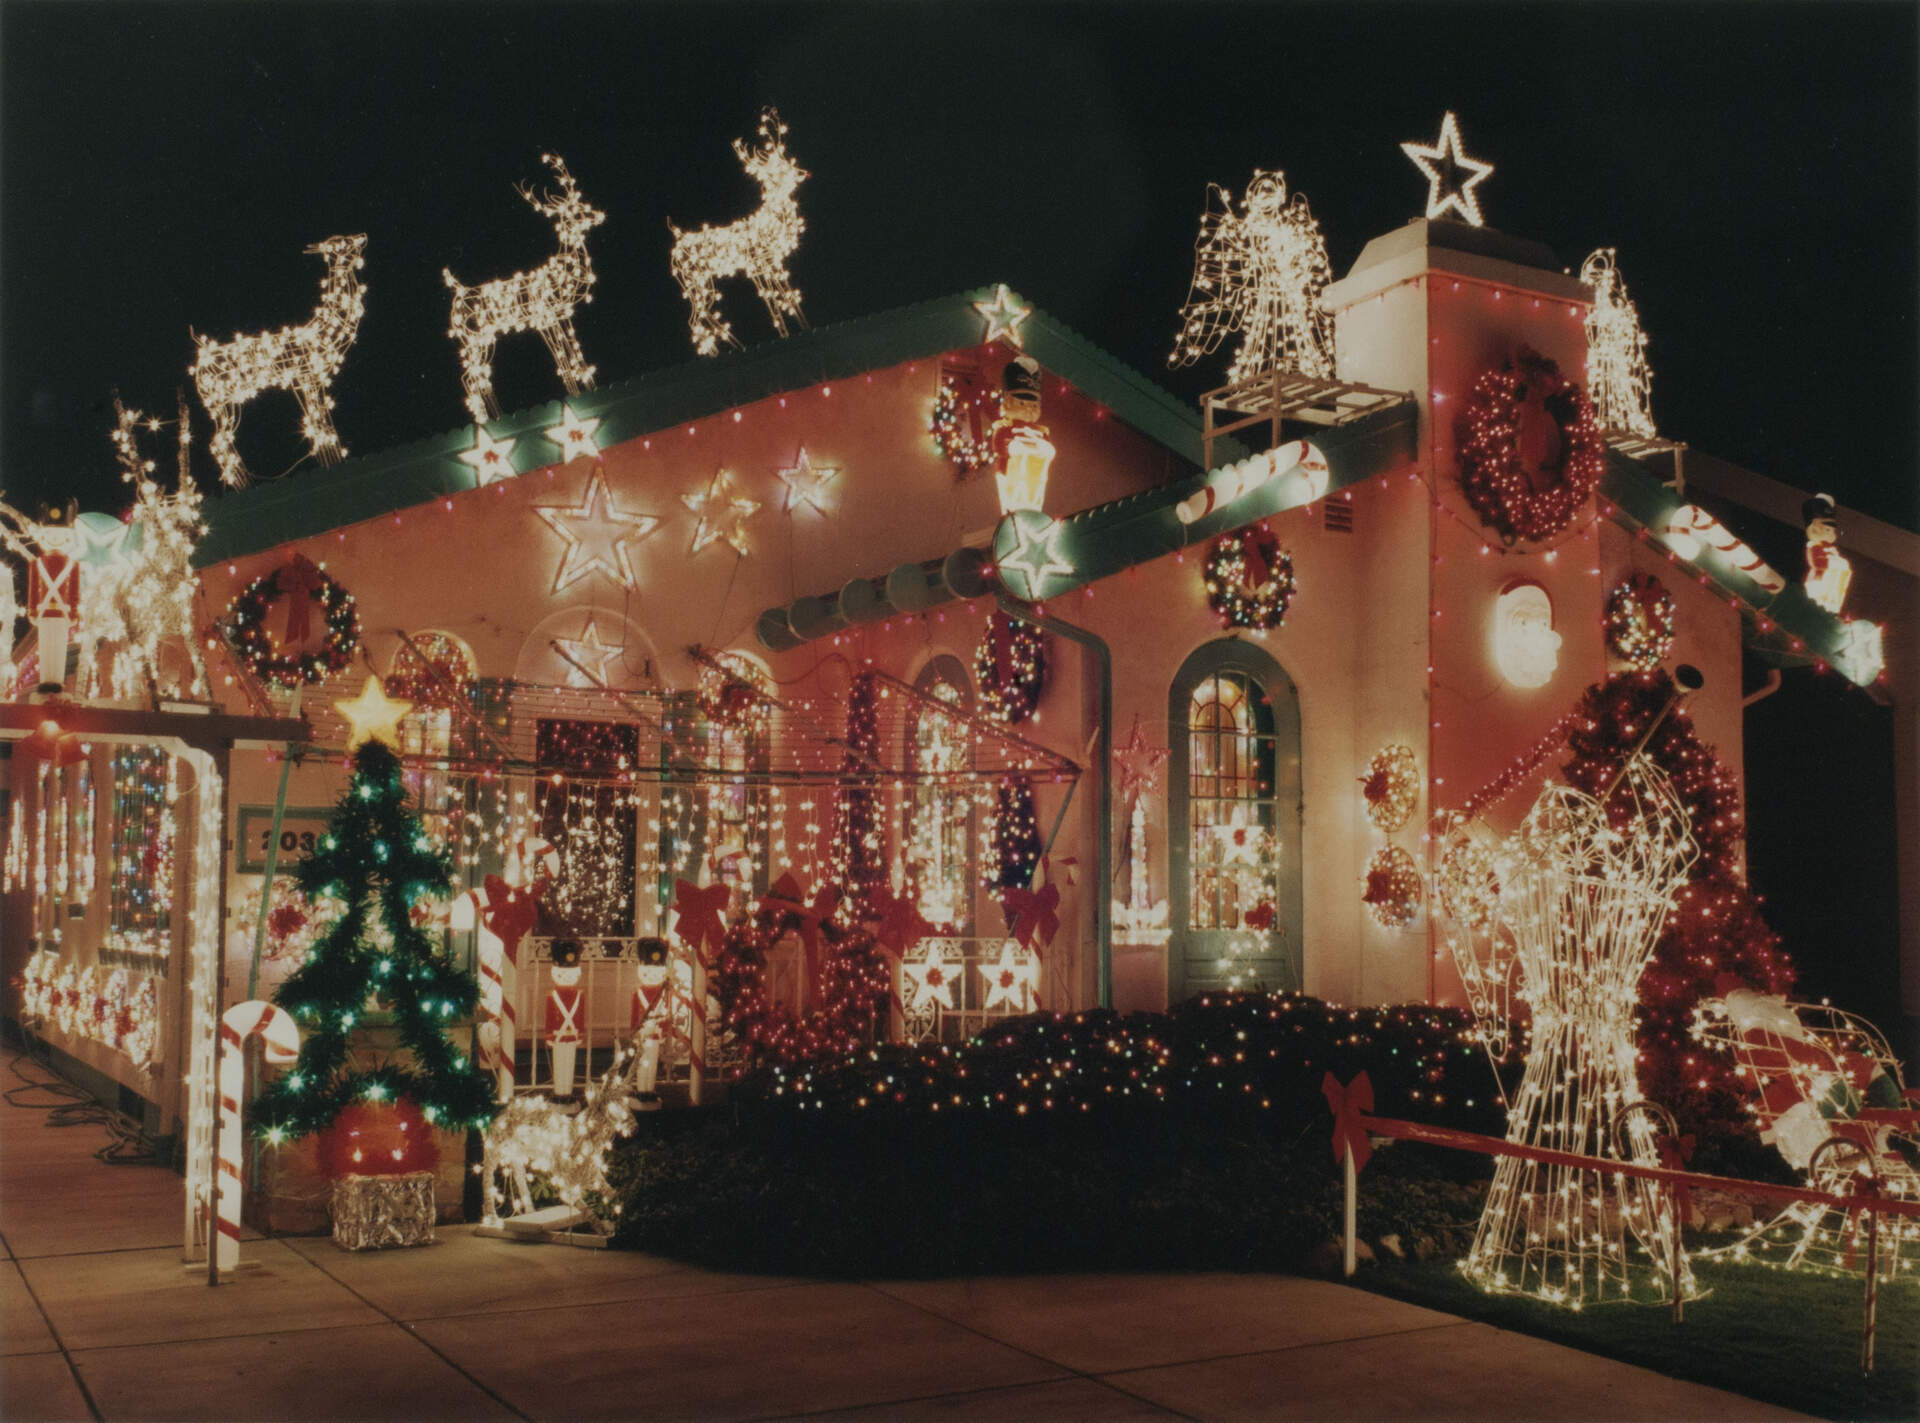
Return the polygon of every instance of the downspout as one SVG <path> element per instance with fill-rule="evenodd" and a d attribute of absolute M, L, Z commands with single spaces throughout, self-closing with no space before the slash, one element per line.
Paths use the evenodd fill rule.
<path fill-rule="evenodd" d="M 1743 697 L 1741 705 L 1743 710 L 1749 708 L 1778 691 L 1782 683 L 1782 674 L 1780 668 L 1770 668 L 1765 683 L 1753 692 Z"/>
<path fill-rule="evenodd" d="M 1094 908 L 1098 964 L 1098 1006 L 1110 1009 L 1113 1002 L 1111 916 L 1110 902 L 1113 844 L 1111 771 L 1112 709 L 1112 654 L 1103 637 L 1011 598 L 1003 589 L 994 594 L 1000 610 L 1077 644 L 1091 656 L 1096 669 L 1099 702 L 1095 746 L 1095 809 L 1097 848 Z"/>

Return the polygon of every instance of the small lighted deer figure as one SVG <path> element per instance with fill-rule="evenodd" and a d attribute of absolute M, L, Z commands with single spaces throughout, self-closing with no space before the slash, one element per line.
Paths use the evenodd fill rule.
<path fill-rule="evenodd" d="M 482 423 L 500 414 L 492 384 L 492 356 L 497 337 L 529 329 L 537 331 L 548 348 L 565 391 L 570 395 L 593 388 L 595 368 L 586 363 L 574 326 L 574 308 L 589 301 L 596 278 L 585 245 L 587 233 L 606 219 L 604 213 L 585 202 L 562 157 L 549 153 L 542 158 L 560 180 L 561 192 L 536 197 L 529 183 L 515 186 L 534 211 L 552 222 L 560 249 L 541 266 L 473 287 L 463 286 L 448 268 L 442 273 L 452 294 L 449 335 L 459 343 L 466 404 L 475 423 Z"/>
<path fill-rule="evenodd" d="M 752 149 L 744 140 L 735 140 L 733 150 L 747 173 L 761 188 L 762 204 L 756 212 L 720 228 L 707 225 L 689 233 L 668 222 L 673 237 L 672 271 L 690 305 L 690 331 L 699 355 L 716 355 L 721 343 L 741 345 L 718 310 L 716 283 L 720 279 L 744 272 L 767 307 L 775 329 L 783 339 L 788 333 L 787 317 L 806 330 L 799 291 L 793 286 L 786 266 L 805 228 L 795 196 L 799 184 L 809 176 L 785 150 L 786 127 L 773 107 L 763 108 L 758 126 L 761 143 Z"/>
<path fill-rule="evenodd" d="M 364 285 L 359 278 L 366 236 L 335 236 L 303 250 L 326 259 L 318 306 L 307 322 L 253 335 L 237 335 L 223 344 L 192 332 L 199 353 L 189 372 L 212 421 L 210 447 L 225 486 L 243 487 L 251 478 L 233 443 L 243 405 L 261 391 L 272 388 L 289 390 L 301 405 L 303 430 L 311 454 L 323 464 L 335 463 L 346 454 L 333 425 L 330 385 L 355 337 L 364 311 Z"/>

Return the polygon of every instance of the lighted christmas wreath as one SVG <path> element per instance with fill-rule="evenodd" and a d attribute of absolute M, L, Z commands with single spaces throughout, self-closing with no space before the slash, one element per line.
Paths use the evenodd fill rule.
<path fill-rule="evenodd" d="M 710 723 L 755 735 L 765 731 L 768 716 L 766 676 L 752 662 L 736 654 L 722 653 L 715 656 L 713 665 L 703 666 L 699 680 L 698 697 L 702 713 Z"/>
<path fill-rule="evenodd" d="M 1398 846 L 1385 846 L 1376 852 L 1369 864 L 1363 898 L 1377 923 L 1390 928 L 1403 927 L 1411 923 L 1417 915 L 1422 895 L 1421 877 L 1416 863 L 1408 852 Z"/>
<path fill-rule="evenodd" d="M 1360 780 L 1368 818 L 1379 829 L 1389 832 L 1398 830 L 1408 822 L 1418 801 L 1420 786 L 1418 760 L 1412 748 L 1395 743 L 1376 753 L 1369 763 L 1366 774 Z"/>
<path fill-rule="evenodd" d="M 1603 624 L 1610 649 L 1634 671 L 1647 671 L 1657 666 L 1671 652 L 1675 639 L 1675 607 L 1672 597 L 1656 577 L 1636 573 L 1611 590 Z"/>
<path fill-rule="evenodd" d="M 736 1046 L 752 1063 L 786 1065 L 840 1055 L 871 1044 L 885 1029 L 887 1003 L 892 986 L 890 968 L 873 934 L 863 929 L 845 929 L 829 921 L 819 924 L 818 975 L 814 987 L 815 1006 L 800 1014 L 770 999 L 766 986 L 767 955 L 781 935 L 798 926 L 793 915 L 763 906 L 752 915 L 739 917 L 728 929 L 711 969 L 710 988 L 721 1008 L 721 1024 Z"/>
<path fill-rule="evenodd" d="M 1265 631 L 1281 625 L 1297 588 L 1291 556 L 1263 525 L 1221 535 L 1209 548 L 1201 570 L 1209 605 L 1223 626 Z"/>
<path fill-rule="evenodd" d="M 1045 643 L 1039 627 L 997 610 L 988 615 L 985 634 L 975 654 L 974 669 L 980 685 L 982 708 L 989 719 L 1015 725 L 1029 719 L 1037 708 L 1046 674 Z"/>
<path fill-rule="evenodd" d="M 1552 360 L 1523 347 L 1518 356 L 1479 378 L 1468 401 L 1459 452 L 1461 486 L 1470 504 L 1506 541 L 1546 539 L 1566 528 L 1596 488 L 1603 471 L 1605 444 L 1586 393 L 1563 376 Z"/>
<path fill-rule="evenodd" d="M 299 556 L 252 582 L 230 603 L 225 620 L 229 641 L 239 659 L 261 680 L 288 688 L 315 683 L 346 667 L 361 638 L 357 609 L 353 596 L 309 559 Z M 270 615 L 283 604 L 286 614 L 277 633 L 269 628 Z"/>
<path fill-rule="evenodd" d="M 927 429 L 940 453 L 954 468 L 956 474 L 963 477 L 986 464 L 992 456 L 986 440 L 977 436 L 977 411 L 991 405 L 991 397 L 978 393 L 963 393 L 957 381 L 950 377 L 942 377 Z"/>

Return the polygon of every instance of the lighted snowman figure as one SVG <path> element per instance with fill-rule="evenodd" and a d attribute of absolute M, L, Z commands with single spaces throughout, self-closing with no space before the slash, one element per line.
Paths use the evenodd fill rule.
<path fill-rule="evenodd" d="M 1803 516 L 1806 526 L 1806 575 L 1804 585 L 1808 597 L 1821 608 L 1837 616 L 1842 612 L 1850 587 L 1852 572 L 1850 562 L 1838 551 L 1836 543 L 1840 527 L 1835 520 L 1836 504 L 1827 494 L 1817 494 L 1803 503 Z"/>
<path fill-rule="evenodd" d="M 582 992 L 579 986 L 581 949 L 575 940 L 560 940 L 552 945 L 551 986 L 546 1002 L 544 1025 L 553 1068 L 554 1096 L 559 1098 L 572 1096 L 577 1049 L 582 1037 Z"/>
<path fill-rule="evenodd" d="M 669 946 L 663 938 L 649 937 L 640 940 L 637 945 L 640 961 L 632 1001 L 630 1025 L 634 1039 L 635 1059 L 630 1084 L 641 1110 L 657 1109 L 656 1083 L 668 1002 L 667 989 L 670 977 Z"/>

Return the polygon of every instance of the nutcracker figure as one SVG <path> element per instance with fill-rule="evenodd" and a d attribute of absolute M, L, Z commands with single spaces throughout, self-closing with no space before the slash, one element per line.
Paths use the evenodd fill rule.
<path fill-rule="evenodd" d="M 1022 356 L 1004 367 L 1000 417 L 989 432 L 988 443 L 1003 515 L 1022 510 L 1042 511 L 1050 466 L 1056 450 L 1047 437 L 1047 427 L 1040 423 L 1042 369 L 1032 357 Z"/>
<path fill-rule="evenodd" d="M 1806 573 L 1804 587 L 1809 598 L 1825 610 L 1837 616 L 1843 611 L 1852 575 L 1850 563 L 1838 550 L 1836 544 L 1839 528 L 1835 519 L 1836 507 L 1834 500 L 1826 494 L 1816 494 L 1803 503 L 1803 513 L 1806 529 Z"/>
<path fill-rule="evenodd" d="M 574 940 L 558 940 L 552 946 L 551 987 L 546 1000 L 544 1026 L 553 1069 L 553 1095 L 557 1098 L 572 1096 L 577 1046 L 583 1038 L 582 992 L 579 986 L 581 946 Z"/>
<path fill-rule="evenodd" d="M 36 630 L 40 676 L 39 691 L 59 693 L 65 682 L 67 656 L 80 603 L 78 550 L 74 546 L 74 530 L 64 511 L 57 508 L 47 511 L 46 519 L 35 532 L 40 551 L 28 566 L 28 613 Z"/>
<path fill-rule="evenodd" d="M 638 975 L 632 998 L 631 1023 L 635 1061 L 630 1080 L 632 1091 L 642 1109 L 655 1109 L 659 1105 L 656 1090 L 658 1066 L 670 1004 L 667 990 L 669 982 L 669 944 L 659 937 L 646 937 L 638 942 L 639 964 Z"/>

